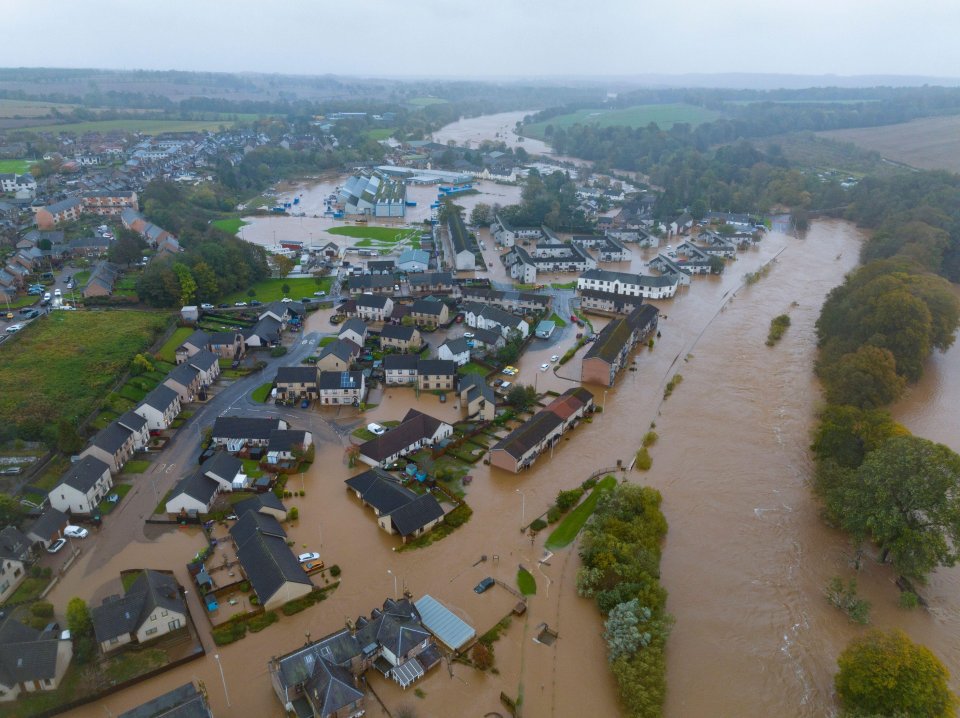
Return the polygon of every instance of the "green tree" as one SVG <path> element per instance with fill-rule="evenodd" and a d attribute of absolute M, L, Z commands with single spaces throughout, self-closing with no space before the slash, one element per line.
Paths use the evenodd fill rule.
<path fill-rule="evenodd" d="M 537 401 L 538 396 L 535 388 L 528 385 L 516 384 L 509 389 L 506 399 L 508 404 L 521 411 L 525 411 Z"/>
<path fill-rule="evenodd" d="M 190 305 L 196 296 L 197 289 L 197 285 L 191 273 L 190 268 L 183 264 L 178 262 L 173 264 L 173 270 L 176 276 L 179 287 L 179 300 L 182 306 Z"/>
<path fill-rule="evenodd" d="M 926 647 L 912 642 L 904 632 L 898 630 L 888 633 L 874 630 L 852 641 L 838 658 L 839 671 L 834 680 L 835 688 L 845 715 L 853 717 L 883 716 L 902 717 L 946 718 L 954 716 L 958 704 L 956 697 L 948 688 L 949 672 L 940 660 Z"/>
<path fill-rule="evenodd" d="M 640 606 L 639 601 L 635 598 L 629 601 L 616 605 L 610 612 L 608 618 L 604 624 L 605 629 L 604 636 L 608 646 L 608 660 L 613 662 L 621 656 L 629 656 L 637 652 L 640 648 L 648 646 L 652 639 L 652 634 L 641 625 L 649 621 L 652 614 L 649 608 Z"/>
<path fill-rule="evenodd" d="M 146 355 L 142 354 L 137 354 L 131 362 L 131 373 L 135 376 L 150 372 L 154 370 L 154 365 Z"/>
<path fill-rule="evenodd" d="M 72 454 L 80 451 L 83 447 L 84 442 L 75 425 L 69 418 L 62 418 L 58 421 L 57 428 L 57 448 L 62 452 L 66 454 Z"/>
<path fill-rule="evenodd" d="M 909 435 L 909 431 L 894 421 L 888 412 L 880 409 L 866 410 L 851 406 L 830 405 L 820 414 L 820 420 L 815 433 L 812 448 L 820 460 L 832 460 L 841 466 L 854 469 L 860 466 L 866 453 L 872 451 L 892 437 Z"/>
<path fill-rule="evenodd" d="M 23 506 L 18 501 L 8 494 L 0 494 L 0 525 L 12 525 L 17 526 L 23 518 L 24 514 Z"/>
<path fill-rule="evenodd" d="M 916 436 L 890 438 L 878 448 L 870 452 L 856 471 L 841 475 L 840 480 L 830 491 L 842 526 L 858 540 L 872 539 L 881 549 L 881 561 L 891 560 L 900 575 L 921 579 L 938 565 L 953 566 L 960 554 L 960 456 L 947 447 Z"/>
<path fill-rule="evenodd" d="M 146 242 L 137 234 L 127 230 L 120 235 L 111 245 L 108 252 L 108 257 L 111 262 L 122 265 L 129 265 L 140 261 L 143 255 L 143 251 L 147 246 Z"/>
<path fill-rule="evenodd" d="M 290 258 L 283 255 L 273 255 L 272 260 L 280 278 L 286 278 L 296 265 L 293 259 Z"/>
<path fill-rule="evenodd" d="M 291 288 L 289 284 L 285 283 L 281 286 L 281 290 L 284 295 L 285 296 L 290 294 Z"/>
<path fill-rule="evenodd" d="M 889 350 L 873 346 L 865 345 L 858 348 L 856 352 L 846 354 L 823 372 L 827 399 L 831 404 L 850 405 L 866 409 L 878 408 L 893 402 L 901 395 L 906 384 L 906 380 L 897 374 L 895 357 Z"/>
<path fill-rule="evenodd" d="M 67 625 L 73 637 L 77 639 L 87 636 L 92 632 L 92 620 L 90 611 L 88 605 L 82 598 L 74 597 L 68 603 L 66 609 L 66 615 Z"/>
<path fill-rule="evenodd" d="M 489 204 L 483 203 L 478 203 L 471 212 L 470 217 L 470 223 L 475 226 L 489 226 L 492 222 L 494 218 L 492 208 Z"/>
<path fill-rule="evenodd" d="M 194 265 L 192 269 L 192 274 L 197 286 L 197 295 L 198 299 L 206 301 L 211 301 L 217 298 L 220 294 L 220 286 L 216 275 L 212 268 L 203 260 Z"/>

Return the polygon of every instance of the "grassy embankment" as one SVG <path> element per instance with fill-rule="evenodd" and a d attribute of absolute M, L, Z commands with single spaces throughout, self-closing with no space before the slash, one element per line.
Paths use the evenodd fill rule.
<path fill-rule="evenodd" d="M 549 550 L 554 550 L 562 548 L 568 545 L 572 542 L 594 511 L 602 493 L 613 489 L 616 485 L 616 479 L 612 476 L 606 476 L 593 488 L 587 498 L 570 512 L 550 535 L 545 543 L 545 547 Z"/>

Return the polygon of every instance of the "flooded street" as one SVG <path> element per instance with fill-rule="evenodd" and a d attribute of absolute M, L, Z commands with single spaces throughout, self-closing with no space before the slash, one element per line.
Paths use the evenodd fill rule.
<path fill-rule="evenodd" d="M 466 499 L 475 513 L 469 522 L 429 548 L 398 552 L 399 541 L 378 528 L 371 510 L 346 491 L 343 480 L 365 469 L 346 467 L 345 442 L 331 432 L 319 432 L 316 460 L 307 474 L 291 477 L 290 489 L 304 488 L 306 496 L 285 501 L 299 509 L 300 519 L 287 527 L 295 551 L 319 551 L 325 563 L 343 568 L 342 585 L 324 602 L 218 650 L 202 628 L 208 656 L 67 715 L 84 718 L 115 714 L 194 678 L 205 682 L 216 715 L 283 716 L 266 673 L 266 660 L 336 630 L 404 588 L 439 599 L 482 634 L 510 612 L 517 599 L 499 585 L 479 596 L 472 587 L 487 575 L 514 586 L 519 564 L 531 570 L 538 584 L 526 615 L 515 618 L 495 646 L 497 674 L 483 674 L 461 664 L 439 667 L 416 685 L 426 694 L 421 698 L 369 673 L 372 687 L 391 711 L 408 704 L 421 718 L 478 717 L 502 709 L 499 693 L 522 698 L 527 718 L 620 715 L 615 685 L 607 662 L 602 623 L 594 602 L 576 595 L 576 543 L 540 565 L 546 531 L 531 542 L 519 529 L 547 510 L 559 490 L 572 488 L 600 469 L 629 463 L 652 422 L 660 436 L 649 473 L 618 473 L 618 477 L 659 488 L 670 527 L 663 553 L 662 578 L 676 624 L 667 646 L 668 690 L 665 715 L 674 718 L 726 716 L 823 716 L 833 713 L 832 684 L 836 655 L 861 630 L 825 601 L 822 591 L 831 576 L 852 577 L 848 539 L 824 526 L 810 490 L 810 434 L 821 398 L 812 370 L 815 348 L 814 324 L 826 294 L 855 266 L 862 237 L 854 225 L 816 221 L 804 239 L 771 232 L 758 247 L 741 253 L 720 277 L 697 277 L 673 299 L 657 303 L 663 316 L 655 348 L 636 351 L 635 371 L 622 371 L 615 388 L 588 386 L 605 410 L 567 434 L 554 450 L 518 476 L 475 463 Z M 901 611 L 890 571 L 869 561 L 858 577 L 861 595 L 872 602 L 874 626 L 899 626 L 940 656 L 958 679 L 960 672 L 960 568 L 937 572 L 924 592 L 932 611 Z M 101 598 L 100 587 L 123 568 L 172 566 L 186 582 L 184 565 L 204 542 L 198 531 L 162 531 L 153 544 L 134 542 L 104 564 L 82 557 L 52 595 L 58 607 L 75 595 Z M 895 408 L 893 413 L 913 431 L 958 447 L 957 419 L 948 400 L 960 393 L 960 348 L 933 359 L 924 378 Z M 538 367 L 574 344 L 576 328 L 568 325 L 547 341 L 535 340 L 521 360 L 515 381 L 561 392 L 579 383 L 581 353 L 554 373 Z M 411 406 L 448 421 L 459 417 L 458 401 L 391 387 L 368 412 L 316 410 L 317 419 L 364 422 L 400 419 Z M 246 239 L 273 245 L 273 231 L 289 238 L 317 237 L 336 222 L 309 218 L 258 218 L 243 230 Z M 777 347 L 764 346 L 770 320 L 781 312 L 791 315 L 792 324 Z M 293 188 L 310 214 L 332 188 Z M 466 138 L 481 120 L 512 127 L 500 114 L 443 128 Z M 553 647 L 533 642 L 536 627 L 545 622 L 560 634 Z M 306 331 L 331 332 L 326 312 L 309 318 Z M 772 261 L 769 273 L 752 286 L 743 286 L 745 275 Z M 678 372 L 684 380 L 665 401 L 664 385 Z M 494 278 L 504 278 L 488 235 L 486 255 L 495 265 Z M 367 716 L 387 715 L 368 695 Z M 647 258 L 634 248 L 633 271 Z M 219 650 L 227 690 L 213 656 Z M 204 626 L 199 604 L 193 596 L 196 621 Z M 597 331 L 606 320 L 592 318 Z"/>

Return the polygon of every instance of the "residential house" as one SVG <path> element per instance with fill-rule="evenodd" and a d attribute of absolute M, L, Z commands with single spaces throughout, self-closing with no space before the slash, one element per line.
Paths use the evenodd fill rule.
<path fill-rule="evenodd" d="M 148 224 L 144 216 L 136 210 L 128 207 L 121 210 L 120 214 L 122 226 L 127 229 L 142 234 Z"/>
<path fill-rule="evenodd" d="M 410 315 L 417 326 L 429 326 L 436 327 L 448 324 L 450 321 L 450 312 L 445 302 L 437 299 L 424 298 L 415 300 L 410 308 Z"/>
<path fill-rule="evenodd" d="M 14 526 L 8 526 L 0 531 L 0 602 L 5 602 L 17 589 L 27 577 L 27 566 L 31 559 L 31 540 Z"/>
<path fill-rule="evenodd" d="M 418 389 L 423 390 L 456 390 L 457 370 L 456 361 L 440 359 L 420 359 L 417 368 Z"/>
<path fill-rule="evenodd" d="M 206 474 L 206 464 L 195 469 L 179 480 L 172 490 L 165 504 L 165 509 L 168 514 L 194 517 L 209 514 L 216 498 L 223 490 L 223 484 Z M 228 458 L 235 458 L 227 454 Z"/>
<path fill-rule="evenodd" d="M 519 333 L 521 337 L 525 338 L 529 335 L 530 329 L 529 324 L 522 318 L 491 306 L 482 305 L 474 302 L 465 302 L 461 307 L 466 323 L 471 327 L 499 331 L 503 337 L 507 338 L 512 330 Z"/>
<path fill-rule="evenodd" d="M 212 427 L 211 440 L 212 445 L 217 448 L 224 448 L 231 453 L 236 453 L 250 447 L 265 447 L 269 442 L 271 433 L 276 430 L 287 429 L 287 422 L 281 419 L 259 418 L 236 416 L 221 416 L 216 419 Z"/>
<path fill-rule="evenodd" d="M 111 216 L 120 215 L 124 210 L 129 209 L 135 211 L 139 210 L 137 194 L 132 191 L 91 191 L 83 193 L 82 199 L 83 211 L 103 216 Z"/>
<path fill-rule="evenodd" d="M 201 389 L 211 386 L 217 379 L 220 375 L 220 371 L 219 356 L 211 351 L 203 350 L 190 357 L 186 364 L 194 368 L 199 374 Z"/>
<path fill-rule="evenodd" d="M 391 279 L 396 270 L 396 265 L 394 260 L 370 260 L 366 262 L 367 271 L 372 275 L 391 275 Z"/>
<path fill-rule="evenodd" d="M 397 385 L 416 384 L 418 375 L 419 357 L 414 354 L 407 355 L 399 354 L 393 354 L 384 356 L 383 365 L 386 385 Z"/>
<path fill-rule="evenodd" d="M 264 610 L 269 611 L 311 592 L 314 587 L 299 561 L 287 545 L 287 535 L 277 520 L 272 516 L 258 512 L 246 511 L 229 530 L 236 547 L 236 554 L 242 570 Z"/>
<path fill-rule="evenodd" d="M 363 346 L 367 340 L 368 330 L 366 323 L 361 319 L 354 317 L 345 321 L 341 327 L 338 334 L 338 338 L 348 340 L 359 346 Z"/>
<path fill-rule="evenodd" d="M 92 271 L 88 281 L 82 291 L 82 297 L 87 298 L 111 296 L 115 283 L 120 274 L 120 270 L 118 266 L 105 260 L 97 264 Z"/>
<path fill-rule="evenodd" d="M 10 614 L 5 618 L 0 618 L 0 702 L 15 701 L 21 694 L 55 690 L 59 687 L 72 659 L 72 641 L 58 631 L 41 631 L 21 623 Z"/>
<path fill-rule="evenodd" d="M 75 239 L 69 242 L 66 247 L 72 257 L 76 257 L 97 258 L 106 255 L 110 248 L 112 240 L 99 236 L 91 236 L 93 237 L 79 238 Z"/>
<path fill-rule="evenodd" d="M 422 338 L 419 330 L 415 327 L 406 327 L 401 325 L 387 324 L 382 328 L 380 335 L 380 343 L 381 349 L 386 349 L 390 348 L 405 352 L 419 350 L 422 345 Z"/>
<path fill-rule="evenodd" d="M 218 355 L 219 357 L 233 361 L 241 359 L 246 352 L 246 346 L 244 337 L 241 332 L 233 331 L 225 331 L 223 332 L 214 332 L 209 335 L 209 350 Z"/>
<path fill-rule="evenodd" d="M 313 366 L 302 366 L 295 366 L 279 367 L 274 383 L 278 399 L 289 401 L 297 401 L 303 399 L 308 399 L 312 400 L 318 398 L 318 389 L 317 384 L 318 370 Z"/>
<path fill-rule="evenodd" d="M 168 429 L 181 410 L 180 394 L 166 385 L 162 384 L 154 388 L 133 411 L 147 421 L 148 430 L 159 431 Z"/>
<path fill-rule="evenodd" d="M 446 225 L 452 249 L 451 260 L 457 271 L 475 271 L 477 267 L 475 250 L 476 240 L 471 238 L 465 226 L 460 211 L 450 203 L 448 203 Z"/>
<path fill-rule="evenodd" d="M 279 522 L 286 521 L 288 512 L 281 500 L 271 491 L 256 494 L 252 497 L 236 503 L 233 506 L 235 514 L 239 517 L 248 511 L 256 512 L 274 517 Z"/>
<path fill-rule="evenodd" d="M 505 247 L 513 247 L 516 242 L 522 240 L 527 241 L 539 239 L 542 235 L 541 228 L 532 226 L 526 227 L 514 227 L 505 220 L 498 214 L 490 228 L 491 233 L 498 245 Z"/>
<path fill-rule="evenodd" d="M 363 320 L 374 322 L 383 322 L 389 317 L 393 310 L 394 304 L 393 300 L 389 297 L 381 295 L 367 294 L 362 294 L 355 299 L 355 308 L 356 316 Z"/>
<path fill-rule="evenodd" d="M 54 508 L 48 506 L 38 518 L 27 529 L 27 538 L 35 544 L 39 544 L 45 549 L 52 543 L 63 536 L 63 531 L 69 523 L 69 519 L 65 513 Z"/>
<path fill-rule="evenodd" d="M 459 286 L 455 281 L 452 272 L 428 272 L 426 273 L 408 275 L 407 280 L 412 295 L 433 294 L 452 294 L 454 295 L 458 292 Z"/>
<path fill-rule="evenodd" d="M 512 431 L 490 450 L 491 465 L 516 473 L 532 464 L 543 451 L 558 442 L 563 430 L 563 420 L 552 412 L 540 411 L 522 425 Z"/>
<path fill-rule="evenodd" d="M 347 282 L 349 293 L 353 296 L 357 296 L 363 294 L 371 294 L 392 295 L 394 292 L 395 281 L 392 275 L 376 274 L 353 276 L 348 278 Z"/>
<path fill-rule="evenodd" d="M 168 373 L 162 384 L 177 392 L 182 404 L 192 402 L 201 388 L 201 372 L 189 362 L 178 365 Z"/>
<path fill-rule="evenodd" d="M 357 371 L 344 371 L 340 372 L 320 371 L 317 381 L 319 399 L 322 405 L 350 405 L 357 406 L 365 399 L 366 389 L 363 372 Z"/>
<path fill-rule="evenodd" d="M 48 493 L 51 506 L 65 513 L 72 514 L 93 514 L 101 500 L 107 495 L 113 484 L 109 465 L 96 457 L 87 455 L 72 464 L 56 486 Z"/>
<path fill-rule="evenodd" d="M 391 429 L 360 446 L 359 458 L 369 465 L 382 467 L 391 464 L 399 458 L 426 446 L 432 446 L 444 439 L 449 438 L 453 432 L 453 427 L 449 424 L 411 408 L 405 416 L 400 425 Z"/>
<path fill-rule="evenodd" d="M 679 259 L 664 254 L 660 254 L 649 262 L 649 266 L 659 271 L 664 275 L 676 277 L 680 284 L 689 285 L 691 281 L 691 276 L 710 274 L 713 270 L 713 264 L 708 257 L 695 259 Z"/>
<path fill-rule="evenodd" d="M 182 590 L 172 573 L 145 569 L 140 572 L 123 595 L 113 595 L 106 598 L 101 605 L 91 607 L 91 617 L 97 642 L 105 654 L 131 643 L 143 644 L 187 627 L 187 609 Z"/>
<path fill-rule="evenodd" d="M 589 289 L 584 289 L 579 291 L 581 311 L 607 315 L 628 314 L 636 308 L 643 304 L 643 297 Z"/>
<path fill-rule="evenodd" d="M 126 426 L 119 419 L 112 422 L 94 436 L 87 447 L 81 452 L 80 456 L 94 456 L 108 465 L 113 474 L 117 474 L 136 451 L 144 447 L 148 440 L 147 422 L 144 418 L 132 412 L 128 412 L 123 415 L 132 414 L 132 420 L 128 416 L 128 421 L 138 427 L 135 431 Z"/>
<path fill-rule="evenodd" d="M 193 683 L 187 683 L 138 706 L 119 714 L 118 718 L 213 718 L 213 714 L 208 704 L 205 690 L 198 690 Z"/>
<path fill-rule="evenodd" d="M 653 299 L 671 298 L 675 295 L 680 282 L 678 278 L 671 276 L 648 276 L 630 273 L 614 272 L 598 269 L 593 269 L 581 274 L 577 281 L 577 291 L 590 290 Z"/>
<path fill-rule="evenodd" d="M 511 290 L 501 290 L 471 287 L 466 287 L 461 290 L 462 297 L 469 302 L 489 305 L 510 313 L 521 314 L 546 311 L 550 307 L 551 299 L 549 295 Z"/>
<path fill-rule="evenodd" d="M 470 361 L 470 349 L 467 338 L 460 337 L 453 339 L 449 339 L 438 347 L 438 355 L 439 359 L 452 361 L 458 366 L 462 366 L 466 364 Z"/>
<path fill-rule="evenodd" d="M 278 464 L 298 461 L 313 443 L 311 432 L 300 430 L 278 429 L 271 432 L 265 450 L 267 464 Z"/>
<path fill-rule="evenodd" d="M 205 350 L 210 350 L 211 340 L 211 334 L 202 330 L 196 330 L 187 337 L 179 347 L 175 351 L 175 360 L 177 364 L 182 364 L 190 357 L 199 352 Z"/>
<path fill-rule="evenodd" d="M 81 199 L 74 197 L 43 207 L 38 208 L 35 213 L 36 226 L 42 230 L 48 230 L 62 223 L 78 220 L 83 213 L 83 203 Z"/>
<path fill-rule="evenodd" d="M 398 270 L 408 273 L 417 273 L 424 272 L 429 268 L 430 256 L 428 252 L 420 249 L 410 249 L 401 253 L 397 259 L 396 266 Z"/>
<path fill-rule="evenodd" d="M 626 364 L 631 352 L 636 345 L 656 331 L 659 314 L 655 306 L 645 304 L 638 307 L 626 316 L 613 319 L 602 329 L 584 357 L 581 370 L 581 383 L 596 383 L 608 386 L 613 386 L 617 374 Z"/>
<path fill-rule="evenodd" d="M 361 352 L 361 347 L 348 340 L 339 339 L 320 349 L 316 365 L 317 371 L 348 371 Z"/>
<path fill-rule="evenodd" d="M 379 526 L 388 533 L 400 535 L 403 542 L 421 535 L 437 524 L 444 516 L 443 508 L 431 493 L 419 494 L 405 487 L 391 475 L 378 468 L 372 468 L 364 473 L 346 480 L 347 485 L 365 505 L 373 508 Z"/>
<path fill-rule="evenodd" d="M 252 328 L 248 329 L 243 332 L 244 343 L 246 347 L 272 347 L 280 344 L 283 325 L 281 321 L 272 316 L 264 316 Z"/>
<path fill-rule="evenodd" d="M 459 382 L 459 390 L 460 404 L 468 418 L 475 417 L 485 421 L 493 421 L 496 413 L 496 396 L 492 387 L 487 383 L 482 375 L 471 373 L 463 376 Z"/>
<path fill-rule="evenodd" d="M 620 262 L 631 261 L 631 251 L 619 240 L 610 233 L 603 235 L 574 235 L 571 239 L 571 244 L 578 246 L 582 249 L 590 248 L 597 251 L 597 259 L 601 262 Z"/>

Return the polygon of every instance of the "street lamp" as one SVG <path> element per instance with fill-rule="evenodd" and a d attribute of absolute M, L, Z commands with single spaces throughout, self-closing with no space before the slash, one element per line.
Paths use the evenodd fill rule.
<path fill-rule="evenodd" d="M 392 570 L 388 569 L 387 573 L 393 577 L 394 589 L 394 600 L 397 600 L 397 575 L 393 574 Z"/>
<path fill-rule="evenodd" d="M 214 657 L 218 665 L 227 702 L 228 709 L 231 707 L 231 703 L 229 697 L 227 689 L 227 685 L 225 680 L 225 676 L 220 659 L 218 652 Z"/>
<path fill-rule="evenodd" d="M 516 493 L 521 494 L 521 524 L 520 528 L 521 532 L 524 530 L 525 518 L 525 494 L 520 489 L 516 489 Z"/>

